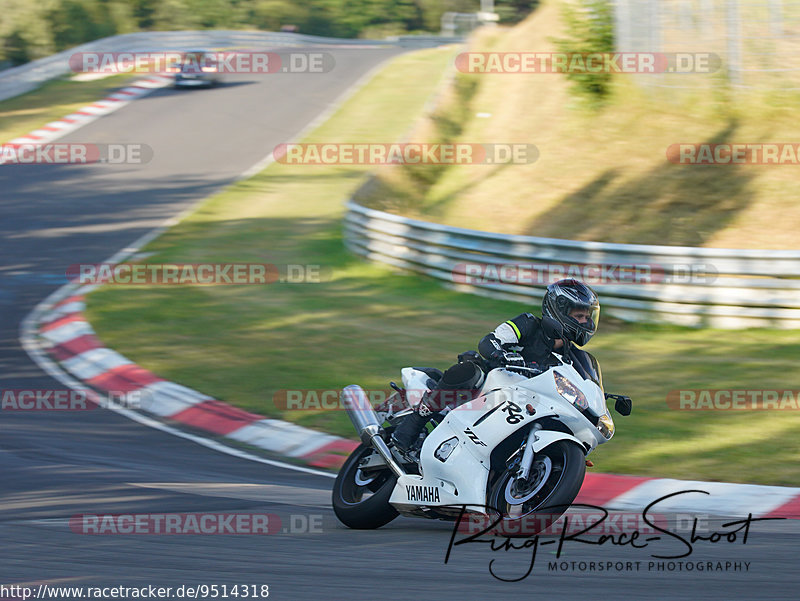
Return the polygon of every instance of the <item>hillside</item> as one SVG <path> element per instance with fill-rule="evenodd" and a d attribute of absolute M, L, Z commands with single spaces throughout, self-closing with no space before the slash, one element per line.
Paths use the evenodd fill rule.
<path fill-rule="evenodd" d="M 796 116 L 799 94 L 731 91 L 710 75 L 705 89 L 690 91 L 642 86 L 633 80 L 648 76 L 616 75 L 609 104 L 594 110 L 570 93 L 567 78 L 561 74 L 462 74 L 453 67 L 451 88 L 441 97 L 434 113 L 409 136 L 413 140 L 535 144 L 541 154 L 535 163 L 523 165 L 494 165 L 390 167 L 380 168 L 377 179 L 360 191 L 358 199 L 369 206 L 452 225 L 506 233 L 598 241 L 742 248 L 798 248 L 790 223 L 800 223 L 800 205 L 795 200 L 798 165 L 677 165 L 667 161 L 666 148 L 675 143 L 718 143 L 797 142 L 800 138 L 800 122 Z M 552 38 L 565 36 L 559 1 L 549 0 L 520 25 L 510 29 L 483 29 L 471 39 L 469 52 L 545 52 L 557 50 Z"/>

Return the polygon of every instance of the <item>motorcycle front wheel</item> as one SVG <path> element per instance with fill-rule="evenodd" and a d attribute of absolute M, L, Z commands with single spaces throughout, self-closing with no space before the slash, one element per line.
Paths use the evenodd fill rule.
<path fill-rule="evenodd" d="M 397 480 L 396 476 L 388 469 L 370 473 L 362 473 L 361 466 L 375 451 L 372 447 L 361 444 L 351 454 L 345 462 L 335 480 L 332 493 L 332 505 L 337 518 L 346 526 L 356 529 L 375 529 L 388 523 L 400 514 L 388 503 Z"/>
<path fill-rule="evenodd" d="M 489 504 L 496 512 L 494 516 L 497 523 L 492 531 L 504 536 L 531 536 L 549 527 L 568 509 L 580 490 L 585 474 L 585 456 L 581 448 L 573 442 L 560 439 L 535 455 L 527 480 L 520 480 L 510 471 L 504 471 L 492 486 L 489 496 Z"/>

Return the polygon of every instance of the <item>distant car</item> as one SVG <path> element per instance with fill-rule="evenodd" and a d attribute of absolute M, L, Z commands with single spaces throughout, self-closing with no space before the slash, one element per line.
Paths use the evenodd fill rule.
<path fill-rule="evenodd" d="M 175 74 L 174 81 L 174 87 L 211 87 L 217 85 L 221 82 L 221 78 L 214 53 L 201 50 L 184 52 Z"/>

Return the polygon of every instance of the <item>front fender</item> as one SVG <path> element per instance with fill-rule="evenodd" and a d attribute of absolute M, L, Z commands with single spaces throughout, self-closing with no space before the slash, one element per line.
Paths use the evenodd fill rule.
<path fill-rule="evenodd" d="M 557 431 L 547 430 L 538 430 L 534 436 L 533 450 L 536 454 L 548 446 L 560 440 L 568 440 L 574 442 L 586 454 L 586 449 L 579 439 L 569 434 Z"/>

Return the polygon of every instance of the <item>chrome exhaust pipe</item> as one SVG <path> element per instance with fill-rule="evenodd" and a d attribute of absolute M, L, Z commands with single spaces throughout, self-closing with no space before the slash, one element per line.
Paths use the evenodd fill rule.
<path fill-rule="evenodd" d="M 366 445 L 372 446 L 383 458 L 393 473 L 399 477 L 407 474 L 393 456 L 391 451 L 381 436 L 382 429 L 377 416 L 363 389 L 357 385 L 349 385 L 342 390 L 340 399 L 362 442 Z"/>

